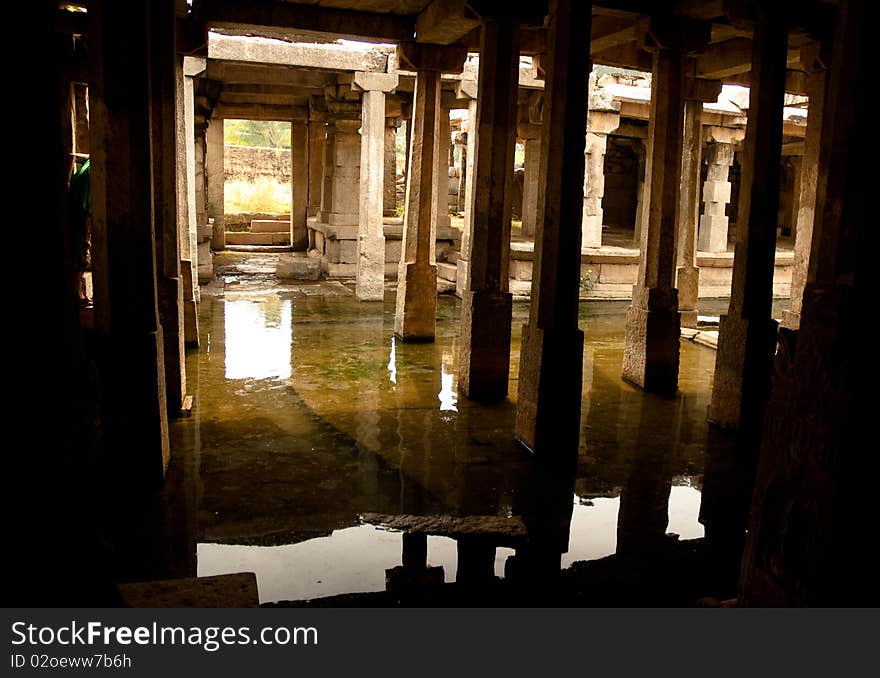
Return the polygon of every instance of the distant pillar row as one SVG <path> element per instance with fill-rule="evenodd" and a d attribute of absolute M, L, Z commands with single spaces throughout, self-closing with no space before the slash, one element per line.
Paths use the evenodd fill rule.
<path fill-rule="evenodd" d="M 211 241 L 211 248 L 216 251 L 222 251 L 225 247 L 224 189 L 224 123 L 222 118 L 211 117 L 206 132 L 206 158 L 205 162 L 207 177 L 207 216 L 213 220 L 213 231 Z"/>
<path fill-rule="evenodd" d="M 290 242 L 294 251 L 304 251 L 308 249 L 308 231 L 307 224 L 309 201 L 309 129 L 307 121 L 294 119 L 291 123 L 291 163 L 292 189 Z"/>
<path fill-rule="evenodd" d="M 590 110 L 585 143 L 585 158 L 584 191 L 582 226 L 583 234 L 583 247 L 601 248 L 603 213 L 602 203 L 605 183 L 604 164 L 608 135 L 619 127 L 619 111 Z"/>

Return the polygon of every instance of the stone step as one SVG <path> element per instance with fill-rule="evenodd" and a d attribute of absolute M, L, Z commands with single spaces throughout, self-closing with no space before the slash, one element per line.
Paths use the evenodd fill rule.
<path fill-rule="evenodd" d="M 304 253 L 280 254 L 276 272 L 276 277 L 287 280 L 310 280 L 315 281 L 320 279 L 321 271 L 321 263 L 318 258 L 308 256 Z"/>
<path fill-rule="evenodd" d="M 444 280 L 455 283 L 457 274 L 457 266 L 454 264 L 442 262 L 436 263 L 438 278 Z"/>
<path fill-rule="evenodd" d="M 288 245 L 227 245 L 224 251 L 230 252 L 247 253 L 273 253 L 292 252 L 293 250 L 292 246 Z"/>
<path fill-rule="evenodd" d="M 290 231 L 266 232 L 253 233 L 251 232 L 227 232 L 225 234 L 225 240 L 227 245 L 290 245 Z"/>
<path fill-rule="evenodd" d="M 250 223 L 250 233 L 266 233 L 289 232 L 290 228 L 290 220 L 279 220 L 253 219 Z"/>
<path fill-rule="evenodd" d="M 451 250 L 446 253 L 446 262 L 455 265 L 458 261 L 460 257 L 460 252 L 456 250 Z"/>

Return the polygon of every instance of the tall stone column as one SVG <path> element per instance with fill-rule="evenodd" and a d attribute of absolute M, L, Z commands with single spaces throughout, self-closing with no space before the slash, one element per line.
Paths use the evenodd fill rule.
<path fill-rule="evenodd" d="M 540 186 L 540 143 L 541 126 L 537 124 L 521 123 L 518 127 L 518 136 L 523 139 L 524 153 L 524 175 L 522 213 L 522 237 L 534 239 L 536 230 L 538 194 Z"/>
<path fill-rule="evenodd" d="M 121 3 L 108 0 L 89 4 L 89 48 L 93 66 L 90 93 L 92 140 L 91 196 L 95 298 L 95 328 L 107 350 L 99 364 L 105 397 L 106 423 L 105 438 L 115 470 L 135 487 L 156 483 L 162 480 L 170 458 L 162 329 L 158 317 L 152 180 L 149 4 L 143 0 Z"/>
<path fill-rule="evenodd" d="M 325 127 L 325 133 L 324 152 L 322 166 L 323 170 L 321 184 L 321 205 L 319 215 L 319 220 L 328 224 L 333 210 L 333 181 L 335 166 L 336 124 L 336 119 L 327 119 Z"/>
<path fill-rule="evenodd" d="M 708 420 L 722 427 L 739 430 L 744 422 L 748 428 L 743 433 L 742 440 L 760 430 L 776 344 L 776 323 L 771 316 L 776 241 L 780 164 L 782 145 L 782 111 L 785 85 L 787 32 L 779 9 L 767 7 L 762 10 L 756 25 L 753 42 L 750 104 L 744 144 L 736 242 L 729 312 L 721 317 L 713 390 L 708 411 Z"/>
<path fill-rule="evenodd" d="M 326 131 L 325 121 L 310 118 L 308 125 L 309 131 L 308 151 L 309 155 L 308 167 L 309 171 L 309 183 L 308 196 L 309 200 L 308 217 L 318 216 L 321 208 L 321 200 L 323 184 L 324 164 L 324 150 Z"/>
<path fill-rule="evenodd" d="M 475 174 L 474 160 L 476 153 L 477 130 L 476 125 L 477 113 L 476 82 L 464 80 L 460 86 L 460 93 L 470 91 L 472 95 L 468 102 L 468 126 L 464 178 L 464 222 L 461 239 L 460 254 L 457 262 L 456 289 L 456 295 L 462 299 L 469 284 L 470 235 L 473 229 L 473 210 Z"/>
<path fill-rule="evenodd" d="M 355 226 L 359 221 L 361 142 L 359 131 L 361 122 L 356 119 L 346 119 L 337 117 L 333 125 L 333 140 L 327 143 L 325 158 L 325 193 L 328 180 L 330 184 L 330 204 L 322 207 L 322 221 L 329 224 Z"/>
<path fill-rule="evenodd" d="M 583 191 L 585 132 L 587 121 L 591 12 L 591 5 L 571 0 L 550 0 L 550 10 L 541 150 L 540 181 L 534 267 L 529 322 L 523 327 L 515 431 L 516 438 L 529 449 L 560 462 L 572 459 L 578 447 L 582 379 L 583 333 L 578 326 L 578 309 Z"/>
<path fill-rule="evenodd" d="M 799 329 L 804 290 L 807 280 L 814 224 L 817 195 L 819 155 L 822 138 L 823 113 L 825 108 L 827 80 L 826 73 L 820 58 L 814 54 L 802 54 L 802 62 L 808 69 L 806 79 L 809 108 L 804 153 L 801 163 L 800 182 L 796 189 L 799 193 L 797 204 L 797 212 L 793 266 L 789 309 L 783 312 L 782 326 L 791 329 Z"/>
<path fill-rule="evenodd" d="M 433 208 L 435 216 L 435 229 L 449 229 L 451 221 L 449 214 L 448 186 L 449 178 L 449 153 L 451 141 L 451 128 L 449 116 L 450 110 L 441 106 L 438 118 L 438 148 L 435 161 L 437 165 L 434 175 L 434 182 L 433 196 L 435 203 Z M 432 260 L 434 259 L 433 252 L 436 243 L 432 239 Z"/>
<path fill-rule="evenodd" d="M 308 124 L 303 120 L 292 120 L 291 125 L 291 148 L 292 192 L 291 217 L 291 244 L 294 251 L 304 251 L 308 249 L 308 233 L 307 222 L 309 202 L 309 133 Z"/>
<path fill-rule="evenodd" d="M 214 251 L 222 251 L 225 247 L 224 187 L 225 182 L 224 169 L 224 124 L 222 118 L 212 117 L 208 125 L 206 133 L 206 153 L 207 211 L 208 217 L 213 219 L 213 234 L 211 240 L 211 246 Z"/>
<path fill-rule="evenodd" d="M 648 216 L 643 224 L 638 281 L 633 288 L 632 304 L 627 311 L 623 368 L 624 379 L 648 391 L 673 393 L 677 388 L 679 361 L 680 322 L 678 310 L 678 292 L 674 285 L 676 257 L 675 240 L 682 160 L 683 111 L 685 98 L 686 51 L 708 44 L 710 30 L 706 24 L 682 24 L 676 28 L 653 22 L 648 32 L 654 46 L 646 179 Z"/>
<path fill-rule="evenodd" d="M 462 302 L 461 341 L 459 368 L 459 388 L 469 399 L 488 401 L 498 400 L 507 397 L 510 360 L 512 297 L 508 290 L 508 265 L 510 248 L 511 190 L 517 127 L 517 106 L 519 63 L 519 23 L 509 17 L 484 17 L 481 35 L 481 59 L 478 79 L 477 140 L 474 164 L 476 186 L 470 230 L 470 281 Z"/>
<path fill-rule="evenodd" d="M 385 241 L 383 226 L 386 157 L 384 148 L 386 135 L 385 114 L 385 94 L 398 86 L 398 74 L 358 72 L 354 76 L 353 89 L 362 90 L 362 120 L 361 125 L 358 245 L 356 279 L 356 295 L 360 301 L 382 301 L 384 296 Z"/>
<path fill-rule="evenodd" d="M 715 102 L 721 90 L 721 81 L 698 79 L 689 77 L 687 81 L 687 96 L 684 108 L 684 125 L 680 198 L 678 212 L 677 237 L 677 281 L 680 321 L 683 327 L 697 328 L 699 285 L 699 269 L 696 264 L 697 238 L 699 211 L 702 144 L 703 140 L 702 127 L 703 102 Z M 693 69 L 693 61 L 688 68 Z"/>
<path fill-rule="evenodd" d="M 398 61 L 404 67 L 417 72 L 413 106 L 411 150 L 407 175 L 406 208 L 402 247 L 403 251 L 399 268 L 394 331 L 404 341 L 430 341 L 434 339 L 436 314 L 436 266 L 434 262 L 436 203 L 433 193 L 436 185 L 435 175 L 440 144 L 439 135 L 441 109 L 440 104 L 440 73 L 445 72 L 461 72 L 466 55 L 465 48 L 401 42 L 398 46 Z"/>
<path fill-rule="evenodd" d="M 865 442 L 875 434 L 876 407 L 864 343 L 864 314 L 875 302 L 876 281 L 874 176 L 865 170 L 865 141 L 873 132 L 871 92 L 863 83 L 863 68 L 873 54 L 876 42 L 868 2 L 845 0 L 838 5 L 818 157 L 818 185 L 812 248 L 796 343 L 784 345 L 776 357 L 771 398 L 766 416 L 742 570 L 740 603 L 745 606 L 783 607 L 860 606 L 878 598 L 870 588 L 877 569 L 864 538 L 876 525 L 876 498 L 871 486 L 876 480 L 876 456 L 866 451 Z"/>
<path fill-rule="evenodd" d="M 648 210 L 647 204 L 649 200 L 649 182 L 646 174 L 647 154 L 646 143 L 640 142 L 636 148 L 638 164 L 637 173 L 637 202 L 633 236 L 633 247 L 638 248 L 641 246 L 641 235 L 644 229 L 644 224 L 647 218 Z"/>
<path fill-rule="evenodd" d="M 731 185 L 728 179 L 729 169 L 733 161 L 735 149 L 732 143 L 720 141 L 713 141 L 712 130 L 707 130 L 707 146 L 705 155 L 707 162 L 707 177 L 703 187 L 704 210 L 700 218 L 698 241 L 698 250 L 703 252 L 722 253 L 727 251 L 728 237 L 728 219 L 726 209 L 731 197 Z"/>
<path fill-rule="evenodd" d="M 583 213 L 582 221 L 583 235 L 582 246 L 601 248 L 603 212 L 602 203 L 605 182 L 604 165 L 608 134 L 616 130 L 619 124 L 619 112 L 611 110 L 595 110 L 591 107 L 586 135 Z"/>
<path fill-rule="evenodd" d="M 384 159 L 384 172 L 383 189 L 384 193 L 383 206 L 383 215 L 387 217 L 397 217 L 397 133 L 402 121 L 399 117 L 385 117 Z"/>
<path fill-rule="evenodd" d="M 173 2 L 165 0 L 151 5 L 152 48 L 150 53 L 151 87 L 153 205 L 156 261 L 156 280 L 159 317 L 162 328 L 166 397 L 169 414 L 179 415 L 186 392 L 186 376 L 184 346 L 184 296 L 181 281 L 181 249 L 179 239 L 178 162 L 177 151 L 183 149 L 184 139 L 179 138 L 178 119 L 182 119 L 184 106 L 182 86 L 183 74 L 182 57 L 175 55 L 175 14 Z"/>

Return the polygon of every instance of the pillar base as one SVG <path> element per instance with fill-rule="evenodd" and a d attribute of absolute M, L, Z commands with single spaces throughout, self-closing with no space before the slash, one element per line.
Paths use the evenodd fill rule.
<path fill-rule="evenodd" d="M 627 311 L 622 379 L 651 392 L 676 392 L 678 378 L 681 322 L 677 306 L 676 289 L 664 290 L 653 288 L 639 290 L 635 288 L 633 298 L 633 303 Z"/>
<path fill-rule="evenodd" d="M 356 279 L 356 296 L 361 301 L 382 301 L 384 297 L 385 238 L 381 236 L 358 236 L 358 253 Z"/>
<path fill-rule="evenodd" d="M 578 329 L 543 329 L 527 324 L 523 326 L 516 415 L 515 436 L 524 446 L 539 455 L 554 455 L 561 463 L 577 454 L 580 431 L 580 412 L 584 333 Z"/>
<path fill-rule="evenodd" d="M 462 308 L 461 343 L 459 374 L 459 388 L 469 399 L 479 401 L 496 401 L 506 398 L 508 391 L 512 306 L 512 296 L 509 292 L 489 291 L 464 291 Z"/>
<path fill-rule="evenodd" d="M 433 341 L 435 336 L 437 293 L 437 270 L 435 264 L 404 263 L 399 270 L 394 331 L 404 342 Z"/>
<path fill-rule="evenodd" d="M 197 305 L 195 294 L 197 287 L 194 282 L 193 278 L 192 261 L 188 259 L 181 259 L 181 276 L 183 292 L 184 327 L 184 338 L 185 346 L 189 348 L 198 348 L 199 344 Z"/>
<path fill-rule="evenodd" d="M 766 321 L 766 324 L 748 320 L 734 315 L 721 315 L 719 323 L 719 333 L 713 389 L 708 410 L 708 422 L 725 429 L 739 430 L 743 406 L 744 382 L 751 377 L 752 383 L 769 382 L 777 336 L 777 322 L 773 320 Z M 766 356 L 767 362 L 764 366 L 766 374 L 745 375 L 747 362 L 755 365 L 755 369 L 760 369 L 761 363 L 750 360 L 746 350 L 749 344 Z M 755 392 L 748 397 L 767 397 L 769 393 L 762 394 Z"/>
<path fill-rule="evenodd" d="M 678 267 L 677 272 L 678 306 L 681 327 L 697 328 L 699 279 L 699 268 L 693 267 Z"/>

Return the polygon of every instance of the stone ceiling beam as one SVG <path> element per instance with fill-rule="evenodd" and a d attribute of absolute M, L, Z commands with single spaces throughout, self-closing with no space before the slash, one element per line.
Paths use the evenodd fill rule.
<path fill-rule="evenodd" d="M 469 3 L 464 0 L 432 0 L 419 14 L 416 19 L 416 41 L 447 45 L 457 42 L 480 24 L 480 17 L 469 7 Z"/>
<path fill-rule="evenodd" d="M 204 18 L 209 27 L 235 29 L 239 30 L 247 26 L 259 27 L 284 28 L 293 30 L 330 33 L 336 36 L 355 39 L 382 40 L 397 42 L 411 39 L 416 30 L 414 17 L 382 13 L 358 11 L 290 2 L 273 2 L 269 0 L 257 0 L 244 3 L 227 0 L 204 0 L 201 4 Z"/>

